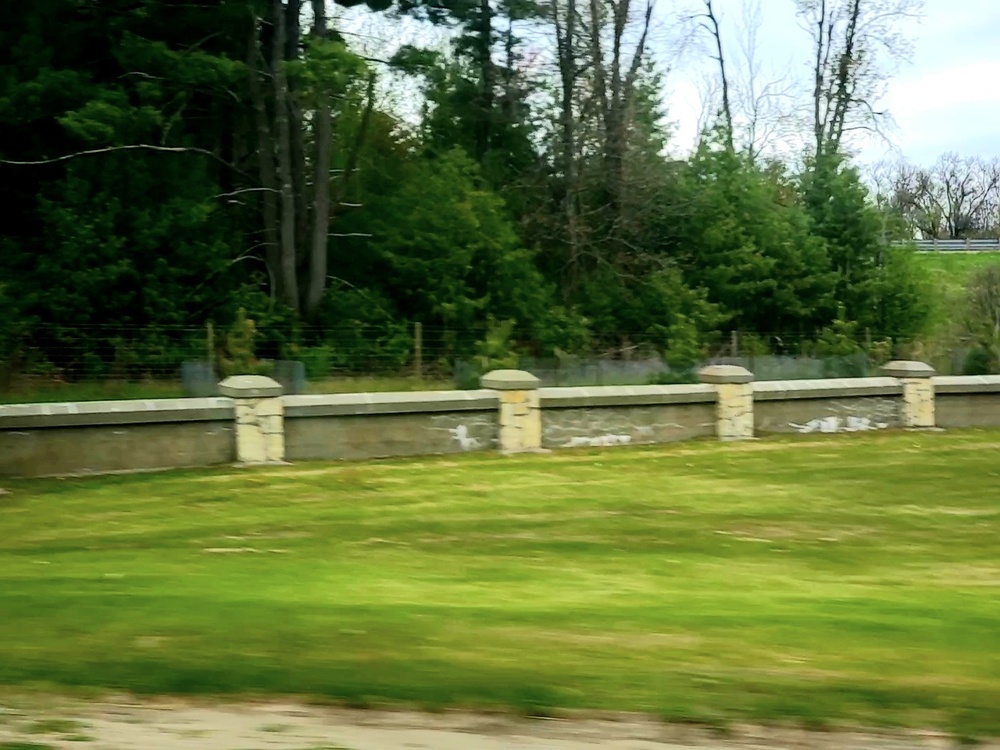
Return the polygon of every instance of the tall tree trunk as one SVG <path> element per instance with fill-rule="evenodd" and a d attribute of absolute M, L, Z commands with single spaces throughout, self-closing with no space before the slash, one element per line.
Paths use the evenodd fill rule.
<path fill-rule="evenodd" d="M 308 259 L 306 250 L 309 246 L 310 238 L 310 202 L 308 198 L 308 170 L 306 154 L 304 120 L 293 83 L 288 82 L 288 111 L 291 140 L 292 184 L 296 202 L 295 217 L 295 233 L 297 253 L 297 265 L 301 276 L 306 272 Z M 287 0 L 286 21 L 285 59 L 289 61 L 298 60 L 301 55 L 302 37 L 301 24 L 302 0 Z M 305 283 L 304 278 L 300 283 L 300 287 Z"/>
<path fill-rule="evenodd" d="M 839 58 L 836 80 L 835 105 L 826 140 L 833 152 L 839 151 L 850 106 L 853 102 L 852 83 L 854 76 L 852 69 L 856 63 L 856 42 L 860 20 L 861 0 L 853 0 L 851 7 L 845 35 L 844 47 Z"/>
<path fill-rule="evenodd" d="M 566 14 L 564 22 L 560 20 L 558 3 L 553 4 L 554 19 L 556 30 L 561 86 L 561 129 L 562 133 L 561 154 L 565 185 L 564 208 L 569 249 L 568 268 L 568 283 L 564 287 L 567 297 L 572 294 L 576 286 L 579 270 L 580 244 L 577 203 L 579 194 L 576 146 L 576 119 L 574 115 L 575 90 L 578 71 L 575 49 L 577 18 L 576 0 L 566 0 Z"/>
<path fill-rule="evenodd" d="M 825 59 L 828 55 L 829 43 L 824 41 L 828 35 L 827 28 L 827 9 L 826 0 L 819 0 L 817 28 L 815 35 L 816 55 L 814 66 L 814 80 L 813 101 L 814 119 L 813 124 L 815 143 L 815 157 L 817 162 L 823 153 L 825 127 L 822 103 L 825 89 L 826 71 Z"/>
<path fill-rule="evenodd" d="M 608 105 L 606 144 L 605 151 L 608 189 L 613 218 L 617 222 L 621 198 L 622 173 L 624 164 L 625 138 L 625 122 L 623 81 L 622 76 L 622 49 L 631 0 L 619 0 L 612 4 L 612 48 L 610 78 L 610 95 Z"/>
<path fill-rule="evenodd" d="M 716 48 L 716 61 L 719 67 L 722 91 L 722 106 L 723 124 L 725 131 L 726 146 L 730 152 L 734 152 L 734 128 L 728 78 L 723 50 L 720 27 L 713 7 L 712 0 L 704 0 L 706 8 L 706 16 L 710 24 L 709 30 L 713 37 Z"/>
<path fill-rule="evenodd" d="M 645 49 L 651 22 L 654 0 L 647 0 L 642 29 L 631 60 L 626 70 L 623 51 L 631 8 L 631 0 L 619 0 L 611 3 L 612 11 L 612 54 L 610 64 L 610 82 L 606 86 L 603 82 L 596 87 L 599 100 L 605 107 L 604 153 L 609 207 L 613 221 L 618 222 L 624 176 L 624 160 L 627 142 L 628 111 L 645 54 Z M 592 19 L 592 47 L 594 52 L 595 75 L 604 81 L 605 75 L 601 54 L 601 29 L 598 15 Z M 599 13 L 599 2 L 591 0 L 592 13 Z"/>
<path fill-rule="evenodd" d="M 259 33 L 259 19 L 254 13 L 248 48 L 247 61 L 251 102 L 253 106 L 257 141 L 257 157 L 259 178 L 262 190 L 263 232 L 265 247 L 265 258 L 271 284 L 271 296 L 285 299 L 279 239 L 279 219 L 278 208 L 279 184 L 275 167 L 275 143 L 268 116 L 265 92 L 261 82 L 261 53 Z"/>
<path fill-rule="evenodd" d="M 328 256 L 328 241 L 330 214 L 330 169 L 332 142 L 332 123 L 329 98 L 321 80 L 317 90 L 314 116 L 314 159 L 312 229 L 309 257 L 309 270 L 304 308 L 306 315 L 312 316 L 320 305 L 326 285 Z M 312 0 L 314 18 L 313 37 L 317 43 L 326 38 L 327 33 L 326 24 L 325 0 Z"/>
<path fill-rule="evenodd" d="M 494 67 L 492 60 L 493 40 L 493 11 L 489 0 L 480 0 L 479 34 L 477 54 L 480 73 L 479 111 L 476 125 L 475 138 L 477 160 L 481 162 L 490 147 L 495 94 Z"/>
<path fill-rule="evenodd" d="M 296 197 L 293 184 L 291 133 L 289 119 L 288 90 L 285 68 L 284 46 L 287 34 L 285 8 L 281 0 L 273 0 L 273 9 L 276 27 L 272 48 L 272 76 L 274 91 L 274 102 L 281 214 L 280 227 L 280 262 L 284 300 L 295 312 L 300 310 L 297 273 L 296 238 Z"/>

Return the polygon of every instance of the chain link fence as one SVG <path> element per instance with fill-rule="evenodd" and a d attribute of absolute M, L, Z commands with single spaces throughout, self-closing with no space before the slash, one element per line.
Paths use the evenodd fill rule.
<path fill-rule="evenodd" d="M 515 368 L 532 372 L 547 386 L 634 385 L 697 382 L 697 369 L 707 364 L 737 364 L 753 372 L 759 381 L 877 376 L 880 366 L 892 358 L 923 359 L 945 374 L 983 374 L 1000 371 L 994 358 L 968 342 L 955 342 L 945 351 L 924 351 L 920 346 L 894 343 L 891 337 L 868 334 L 857 340 L 843 338 L 831 343 L 766 333 L 718 335 L 720 343 L 697 356 L 679 360 L 675 353 L 651 345 L 593 346 L 587 351 L 546 357 L 518 352 L 514 345 L 484 348 L 472 333 L 408 324 L 376 327 L 352 326 L 335 329 L 256 330 L 252 321 L 243 321 L 223 331 L 212 326 L 143 328 L 91 326 L 52 330 L 23 340 L 17 350 L 0 353 L 0 402 L 203 396 L 216 395 L 220 379 L 233 374 L 265 374 L 281 382 L 288 393 L 308 393 L 477 388 L 480 376 L 490 369 Z M 620 341 L 642 341 L 643 334 L 617 334 Z"/>

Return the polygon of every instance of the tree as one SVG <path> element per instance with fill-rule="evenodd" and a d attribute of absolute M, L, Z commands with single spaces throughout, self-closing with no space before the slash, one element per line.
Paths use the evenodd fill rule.
<path fill-rule="evenodd" d="M 334 207 L 331 202 L 332 102 L 350 102 L 364 76 L 371 78 L 364 64 L 328 26 L 323 0 L 313 0 L 313 29 L 305 46 L 300 39 L 301 0 L 271 0 L 267 15 L 255 8 L 247 57 L 250 68 L 249 91 L 256 117 L 258 167 L 263 195 L 261 202 L 268 262 L 276 294 L 288 307 L 309 317 L 316 314 L 326 288 L 330 237 L 329 229 Z M 372 83 L 369 79 L 366 110 L 373 108 Z M 339 177 L 343 184 L 354 178 L 350 170 Z M 312 157 L 307 156 L 305 143 L 311 139 L 313 146 Z"/>
<path fill-rule="evenodd" d="M 835 311 L 834 294 L 836 281 L 824 241 L 813 234 L 808 213 L 796 193 L 795 185 L 779 170 L 759 168 L 727 147 L 723 131 L 704 141 L 685 169 L 673 210 L 666 212 L 657 233 L 669 238 L 671 255 L 676 259 L 689 286 L 706 290 L 708 299 L 719 306 L 726 326 L 746 332 L 808 336 L 828 323 Z"/>
<path fill-rule="evenodd" d="M 998 205 L 1000 201 L 1000 161 L 994 160 L 990 162 L 977 158 L 960 158 L 957 154 L 949 153 L 942 156 L 932 170 L 930 179 L 921 185 L 924 189 L 921 198 L 939 210 L 944 218 L 946 231 L 951 238 L 962 238 L 987 232 L 996 227 Z"/>
<path fill-rule="evenodd" d="M 149 2 L 84 6 L 53 0 L 5 8 L 0 59 L 0 140 L 4 193 L 19 218 L 6 226 L 0 272 L 19 318 L 54 356 L 67 357 L 66 336 L 84 326 L 116 327 L 115 337 L 146 337 L 228 312 L 229 294 L 245 266 L 239 262 L 253 235 L 241 220 L 247 216 L 240 205 L 223 203 L 221 197 L 244 188 L 245 120 L 228 95 L 240 84 L 242 69 L 227 53 L 239 48 L 241 3 L 221 2 L 209 10 Z M 75 357 L 111 358 L 111 339 L 75 334 Z M 196 24 L 209 23 L 217 32 L 207 37 Z M 46 14 L 65 19 L 60 25 L 42 22 Z M 73 369 L 82 364 L 63 361 Z"/>
<path fill-rule="evenodd" d="M 727 72 L 720 25 L 714 10 L 712 0 L 703 0 L 705 8 L 704 12 L 701 16 L 700 26 L 710 34 L 714 45 L 714 55 L 713 59 L 719 68 L 719 79 L 721 90 L 721 126 L 726 146 L 731 151 L 735 150 L 734 141 L 734 126 L 733 109 L 730 96 L 730 80 Z"/>
<path fill-rule="evenodd" d="M 421 320 L 432 330 L 446 328 L 470 341 L 484 334 L 489 317 L 514 321 L 521 336 L 538 334 L 553 306 L 552 291 L 537 271 L 531 253 L 523 248 L 501 200 L 484 185 L 477 164 L 459 149 L 442 154 L 430 154 L 405 168 L 399 183 L 386 195 L 371 198 L 370 230 L 377 239 L 372 243 L 373 259 L 384 295 L 394 300 L 403 318 Z"/>
<path fill-rule="evenodd" d="M 759 33 L 762 22 L 760 2 L 745 2 L 738 47 L 740 55 L 735 66 L 736 72 L 734 83 L 734 107 L 738 130 L 742 130 L 741 146 L 751 162 L 755 162 L 772 147 L 776 139 L 791 132 L 790 124 L 793 84 L 787 75 L 774 73 L 764 68 L 759 56 Z"/>
<path fill-rule="evenodd" d="M 699 0 L 723 81 L 721 114 L 692 158 L 668 157 L 671 134 L 663 102 L 664 62 L 651 56 L 653 0 L 308 0 L 108 0 L 100 3 L 42 0 L 0 6 L 0 198 L 11 214 L 0 242 L 3 318 L 19 352 L 33 353 L 66 372 L 104 372 L 123 363 L 129 346 L 158 362 L 181 361 L 191 335 L 167 331 L 202 330 L 207 318 L 226 327 L 241 308 L 255 324 L 261 357 L 292 355 L 358 369 L 374 355 L 398 364 L 406 358 L 414 318 L 445 355 L 596 346 L 618 353 L 651 346 L 691 362 L 717 337 L 719 325 L 812 338 L 835 324 L 837 300 L 845 305 L 840 331 L 878 328 L 911 333 L 919 327 L 921 279 L 883 240 L 912 219 L 951 233 L 983 233 L 996 215 L 995 184 L 983 165 L 961 162 L 949 170 L 924 170 L 895 185 L 875 210 L 843 155 L 851 127 L 861 126 L 898 42 L 883 46 L 879 29 L 892 29 L 903 0 L 801 0 L 819 46 L 816 151 L 802 174 L 760 156 L 781 115 L 782 84 L 765 81 L 756 62 L 752 13 L 740 48 L 722 44 L 729 20 L 715 0 Z M 436 49 L 400 48 L 396 24 L 448 33 L 452 44 Z M 381 49 L 346 25 L 359 16 L 393 39 Z M 70 343 L 78 352 L 73 362 L 57 361 Z M 87 334 L 95 324 L 120 329 L 106 335 Z M 421 87 L 400 83 L 405 72 L 418 74 Z M 905 196 L 921 196 L 929 210 L 911 207 Z"/>
<path fill-rule="evenodd" d="M 912 263 L 907 263 L 900 253 L 890 252 L 882 232 L 882 221 L 877 208 L 872 205 L 857 170 L 844 163 L 844 159 L 827 155 L 803 174 L 801 189 L 804 201 L 811 218 L 812 232 L 826 241 L 831 264 L 837 275 L 836 299 L 844 305 L 847 317 L 875 334 L 911 339 L 922 330 L 928 314 L 927 289 L 917 277 L 918 272 Z M 890 305 L 884 303 L 890 295 L 895 301 Z"/>
<path fill-rule="evenodd" d="M 908 53 L 908 45 L 897 29 L 898 20 L 919 14 L 923 0 L 796 0 L 798 15 L 811 35 L 813 48 L 811 121 L 814 146 L 813 157 L 817 162 L 825 155 L 841 153 L 845 136 L 856 130 L 879 131 L 888 113 L 878 109 L 878 102 L 883 92 L 888 66 Z"/>
<path fill-rule="evenodd" d="M 622 199 L 629 112 L 634 100 L 637 84 L 647 52 L 647 45 L 655 0 L 646 0 L 641 10 L 634 0 L 589 0 L 590 15 L 587 21 L 591 56 L 590 63 L 593 68 L 592 79 L 594 105 L 598 113 L 602 138 L 601 151 L 604 163 L 604 186 L 612 223 L 618 219 L 615 215 Z M 633 24 L 636 28 L 637 40 L 630 51 L 626 36 Z M 605 31 L 610 37 L 610 50 L 606 50 Z"/>
<path fill-rule="evenodd" d="M 957 238 L 987 236 L 996 232 L 1000 223 L 1000 160 L 987 161 L 979 158 L 963 158 L 952 152 L 944 155 L 929 169 L 902 162 L 878 168 L 880 179 L 879 190 L 885 203 L 914 232 L 918 232 L 925 238 Z"/>

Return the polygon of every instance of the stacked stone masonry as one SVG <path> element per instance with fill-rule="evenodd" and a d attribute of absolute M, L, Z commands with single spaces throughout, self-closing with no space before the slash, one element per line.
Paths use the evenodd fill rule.
<path fill-rule="evenodd" d="M 482 377 L 482 387 L 497 391 L 499 406 L 499 442 L 501 451 L 508 454 L 542 450 L 542 425 L 539 394 L 539 379 L 527 372 L 512 370 L 496 370 Z"/>
<path fill-rule="evenodd" d="M 261 463 L 278 463 L 284 461 L 285 456 L 284 435 L 284 406 L 281 398 L 265 398 L 261 399 L 236 399 L 234 404 L 237 439 L 237 460 L 242 463 L 250 464 Z"/>
<path fill-rule="evenodd" d="M 236 427 L 236 446 L 237 460 L 243 465 L 282 463 L 285 457 L 284 430 L 284 403 L 281 398 L 282 388 L 280 384 L 269 378 L 261 376 L 233 376 L 220 383 L 220 393 L 233 398 Z"/>
<path fill-rule="evenodd" d="M 936 427 L 935 412 L 935 396 L 933 382 L 929 379 L 903 379 L 903 408 L 904 426 L 913 429 L 928 429 Z"/>
<path fill-rule="evenodd" d="M 504 452 L 513 453 L 537 450 L 541 448 L 541 420 L 539 394 L 535 391 L 499 391 L 500 419 L 500 443 Z"/>
<path fill-rule="evenodd" d="M 716 385 L 716 423 L 717 435 L 720 440 L 726 441 L 751 439 L 754 435 L 754 422 L 752 373 L 741 367 L 728 365 L 707 366 L 699 372 L 699 378 L 703 383 Z"/>
<path fill-rule="evenodd" d="M 749 439 L 754 436 L 754 422 L 752 386 L 748 384 L 718 384 L 717 418 L 717 432 L 719 439 L 724 441 Z"/>

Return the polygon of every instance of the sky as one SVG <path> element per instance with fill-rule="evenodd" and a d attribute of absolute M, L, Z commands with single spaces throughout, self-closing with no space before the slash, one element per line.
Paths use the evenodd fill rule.
<path fill-rule="evenodd" d="M 882 104 L 895 120 L 887 135 L 890 142 L 877 138 L 863 139 L 857 143 L 860 161 L 872 162 L 903 157 L 916 164 L 930 164 L 945 152 L 954 151 L 963 156 L 1000 157 L 1000 0 L 925 0 L 920 19 L 905 21 L 901 30 L 914 46 L 909 61 L 901 63 L 889 83 Z M 796 18 L 794 0 L 758 0 L 761 22 L 758 44 L 764 69 L 780 75 L 809 76 L 810 37 Z M 695 142 L 702 110 L 705 68 L 704 51 L 688 50 L 669 78 L 667 98 L 668 119 L 674 122 L 676 143 L 682 150 Z M 725 41 L 736 59 L 744 5 L 755 0 L 714 0 L 724 31 L 730 31 Z M 677 56 L 665 33 L 659 37 L 658 57 Z M 665 27 L 676 10 L 665 6 L 659 22 Z"/>

